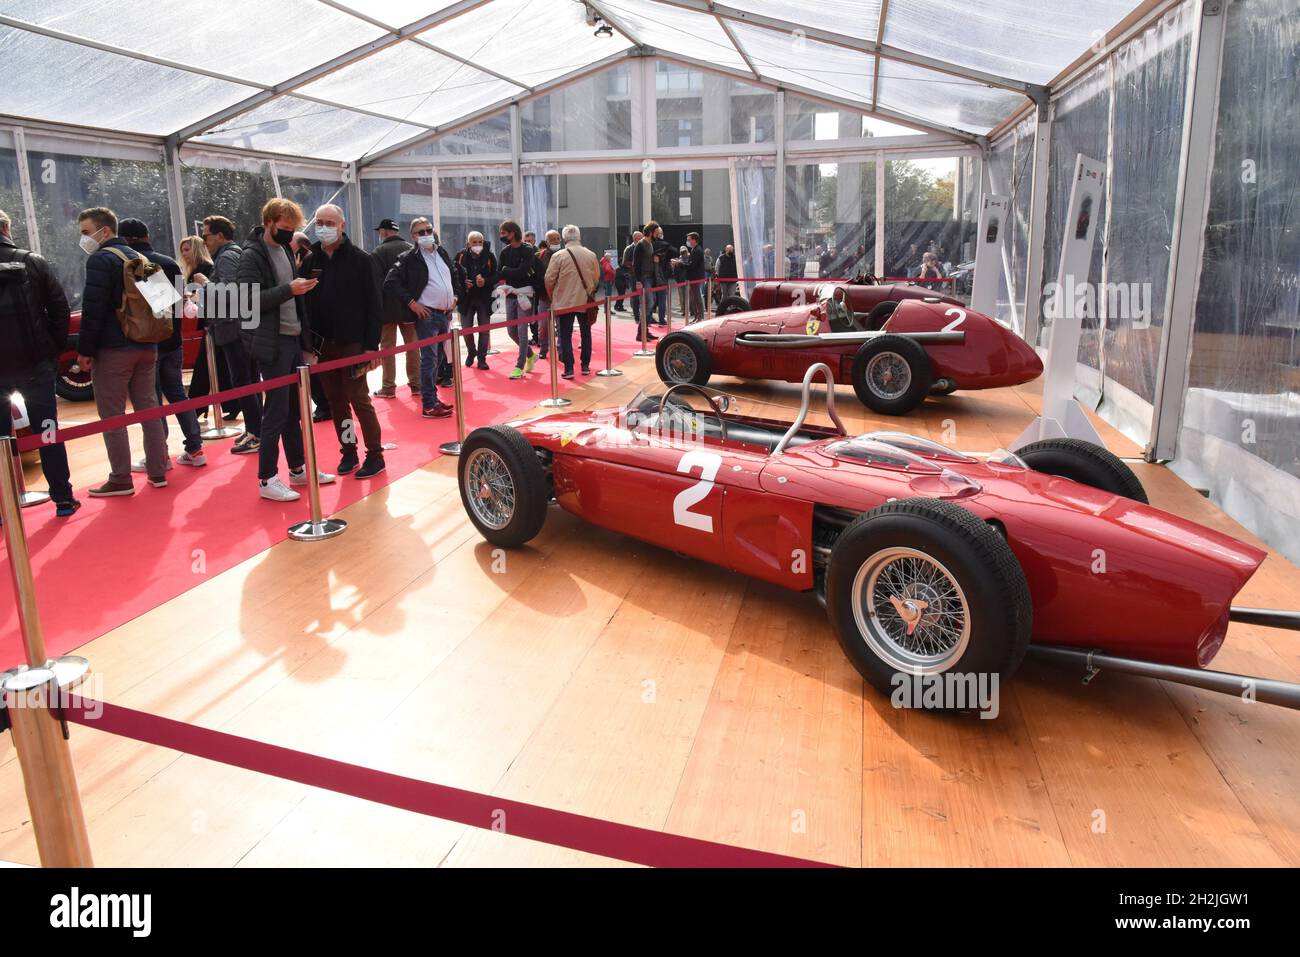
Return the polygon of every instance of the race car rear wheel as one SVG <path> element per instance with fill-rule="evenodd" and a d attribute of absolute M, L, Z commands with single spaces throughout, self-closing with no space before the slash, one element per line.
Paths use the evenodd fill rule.
<path fill-rule="evenodd" d="M 711 354 L 700 337 L 684 332 L 675 332 L 661 339 L 656 349 L 656 371 L 663 382 L 671 384 L 689 383 L 699 385 L 707 384 L 711 375 Z"/>
<path fill-rule="evenodd" d="M 1027 651 L 1032 629 L 1032 602 L 1026 578 L 1010 547 L 994 528 L 970 512 L 946 501 L 915 498 L 886 503 L 850 522 L 833 545 L 827 573 L 826 608 L 840 643 L 850 660 L 867 681 L 887 695 L 897 690 L 901 678 L 952 673 L 970 677 L 987 686 L 996 674 L 999 681 L 1015 672 Z M 964 709 L 972 704 L 943 695 L 914 701 L 917 706 Z"/>
<path fill-rule="evenodd" d="M 543 526 L 550 495 L 545 473 L 536 453 L 521 433 L 507 426 L 496 425 L 477 429 L 469 435 L 462 447 L 458 465 L 461 498 L 467 514 L 482 536 L 492 544 L 507 547 L 521 546 L 536 536 Z"/>
<path fill-rule="evenodd" d="M 917 407 L 927 396 L 933 383 L 933 374 L 929 357 L 917 341 L 902 336 L 886 334 L 865 343 L 855 355 L 852 370 L 852 383 L 859 400 L 873 412 L 890 415 L 903 415 Z"/>
<path fill-rule="evenodd" d="M 1147 504 L 1148 497 L 1140 481 L 1127 464 L 1107 450 L 1090 442 L 1071 438 L 1059 438 L 1036 441 L 1016 450 L 1016 454 L 1031 468 L 1037 471 L 1070 479 L 1095 488 Z"/>
<path fill-rule="evenodd" d="M 738 294 L 731 294 L 724 297 L 719 304 L 715 315 L 727 315 L 731 314 L 751 311 L 751 306 L 748 300 L 744 297 Z"/>

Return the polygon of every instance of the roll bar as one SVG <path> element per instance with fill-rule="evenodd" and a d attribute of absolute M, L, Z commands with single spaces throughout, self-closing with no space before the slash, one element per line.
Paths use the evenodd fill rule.
<path fill-rule="evenodd" d="M 805 373 L 802 384 L 802 399 L 800 408 L 795 420 L 779 441 L 772 452 L 773 456 L 782 454 L 787 445 L 803 426 L 810 407 L 813 379 L 820 371 L 826 383 L 826 400 L 827 412 L 841 435 L 848 435 L 847 430 L 840 419 L 835 408 L 834 378 L 831 369 L 824 363 L 813 363 Z"/>

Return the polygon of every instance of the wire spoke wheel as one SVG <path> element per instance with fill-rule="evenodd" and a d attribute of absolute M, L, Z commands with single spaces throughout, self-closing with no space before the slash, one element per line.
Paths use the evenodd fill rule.
<path fill-rule="evenodd" d="M 515 513 L 516 491 L 507 464 L 495 450 L 487 447 L 473 450 L 466 465 L 468 501 L 476 516 L 483 524 L 493 529 L 503 529 L 509 524 Z"/>
<path fill-rule="evenodd" d="M 898 398 L 908 391 L 912 381 L 912 370 L 904 357 L 894 352 L 884 351 L 874 356 L 868 364 L 866 372 L 866 382 L 873 393 L 882 399 L 890 400 Z"/>
<path fill-rule="evenodd" d="M 917 674 L 939 674 L 953 665 L 966 650 L 971 633 L 970 611 L 965 594 L 952 573 L 938 559 L 912 548 L 887 548 L 872 555 L 859 567 L 851 592 L 852 610 L 860 632 L 875 653 L 898 671 Z"/>
<path fill-rule="evenodd" d="M 664 351 L 664 367 L 673 381 L 681 383 L 693 382 L 698 370 L 698 362 L 694 350 L 686 342 L 672 342 Z"/>

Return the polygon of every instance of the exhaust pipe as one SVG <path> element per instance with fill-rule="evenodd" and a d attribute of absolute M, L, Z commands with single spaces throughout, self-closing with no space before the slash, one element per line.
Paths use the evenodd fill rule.
<path fill-rule="evenodd" d="M 1031 644 L 1028 651 L 1040 659 L 1081 666 L 1085 671 L 1082 683 L 1087 684 L 1103 669 L 1165 680 L 1241 698 L 1250 698 L 1260 702 L 1300 710 L 1300 684 L 1225 672 L 1184 667 L 1112 656 L 1096 651 L 1056 646 Z"/>

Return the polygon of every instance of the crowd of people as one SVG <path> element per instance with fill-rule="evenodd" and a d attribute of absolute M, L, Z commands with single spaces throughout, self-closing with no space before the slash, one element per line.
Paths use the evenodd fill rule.
<path fill-rule="evenodd" d="M 554 320 L 557 355 L 565 379 L 591 374 L 593 301 L 637 292 L 613 307 L 623 312 L 629 300 L 641 334 L 655 340 L 647 326 L 668 324 L 668 284 L 737 276 L 734 249 L 729 244 L 716 260 L 694 231 L 675 249 L 655 221 L 634 233 L 618 259 L 586 249 L 577 225 L 544 232 L 542 243 L 512 220 L 500 223 L 496 252 L 481 231 L 470 232 L 463 250 L 448 252 L 427 217 L 413 219 L 406 235 L 392 218 L 379 221 L 375 249 L 367 253 L 349 237 L 344 211 L 332 203 L 317 208 L 310 224 L 298 203 L 278 197 L 264 204 L 260 224 L 240 241 L 234 223 L 222 214 L 204 217 L 199 234 L 181 238 L 174 258 L 153 248 L 148 224 L 99 206 L 79 213 L 80 245 L 88 257 L 76 346 L 78 366 L 90 373 L 100 419 L 144 410 L 291 374 L 300 366 L 340 360 L 445 334 L 456 310 L 465 327 L 486 326 L 497 312 L 520 322 L 506 329 L 516 348 L 510 380 L 521 380 L 549 355 Z M 70 303 L 47 262 L 11 240 L 9 217 L 0 210 L 0 436 L 12 433 L 10 394 L 21 393 L 32 427 L 47 430 L 57 422 L 55 376 L 69 337 Z M 397 358 L 363 360 L 312 376 L 314 421 L 333 421 L 341 455 L 336 470 L 317 475 L 323 485 L 346 475 L 365 480 L 385 472 L 382 430 L 372 399 L 398 399 Z M 284 386 L 226 401 L 218 412 L 228 422 L 243 419 L 230 453 L 257 456 L 260 497 L 283 503 L 300 498 L 294 487 L 307 484 L 299 402 L 294 387 Z M 202 423 L 206 410 L 176 413 L 184 450 L 174 459 L 169 455 L 167 417 L 141 422 L 145 455 L 133 462 L 126 427 L 104 431 L 109 476 L 86 494 L 104 498 L 134 495 L 133 473 L 143 473 L 149 486 L 165 489 L 173 466 L 206 466 Z M 406 383 L 425 418 L 447 418 L 455 411 L 439 392 L 452 386 L 453 372 L 441 342 L 405 352 Z M 63 443 L 45 442 L 40 449 L 41 463 L 58 516 L 68 517 L 78 509 Z M 206 332 L 187 392 L 183 379 L 182 318 L 195 319 Z M 465 367 L 488 370 L 489 331 L 466 337 Z M 148 299 L 156 274 L 180 293 L 167 320 Z M 680 286 L 678 307 L 692 322 L 704 316 L 701 285 Z M 381 387 L 370 394 L 365 374 L 382 366 Z M 218 380 L 208 379 L 208 341 Z M 289 481 L 280 477 L 281 450 Z"/>

